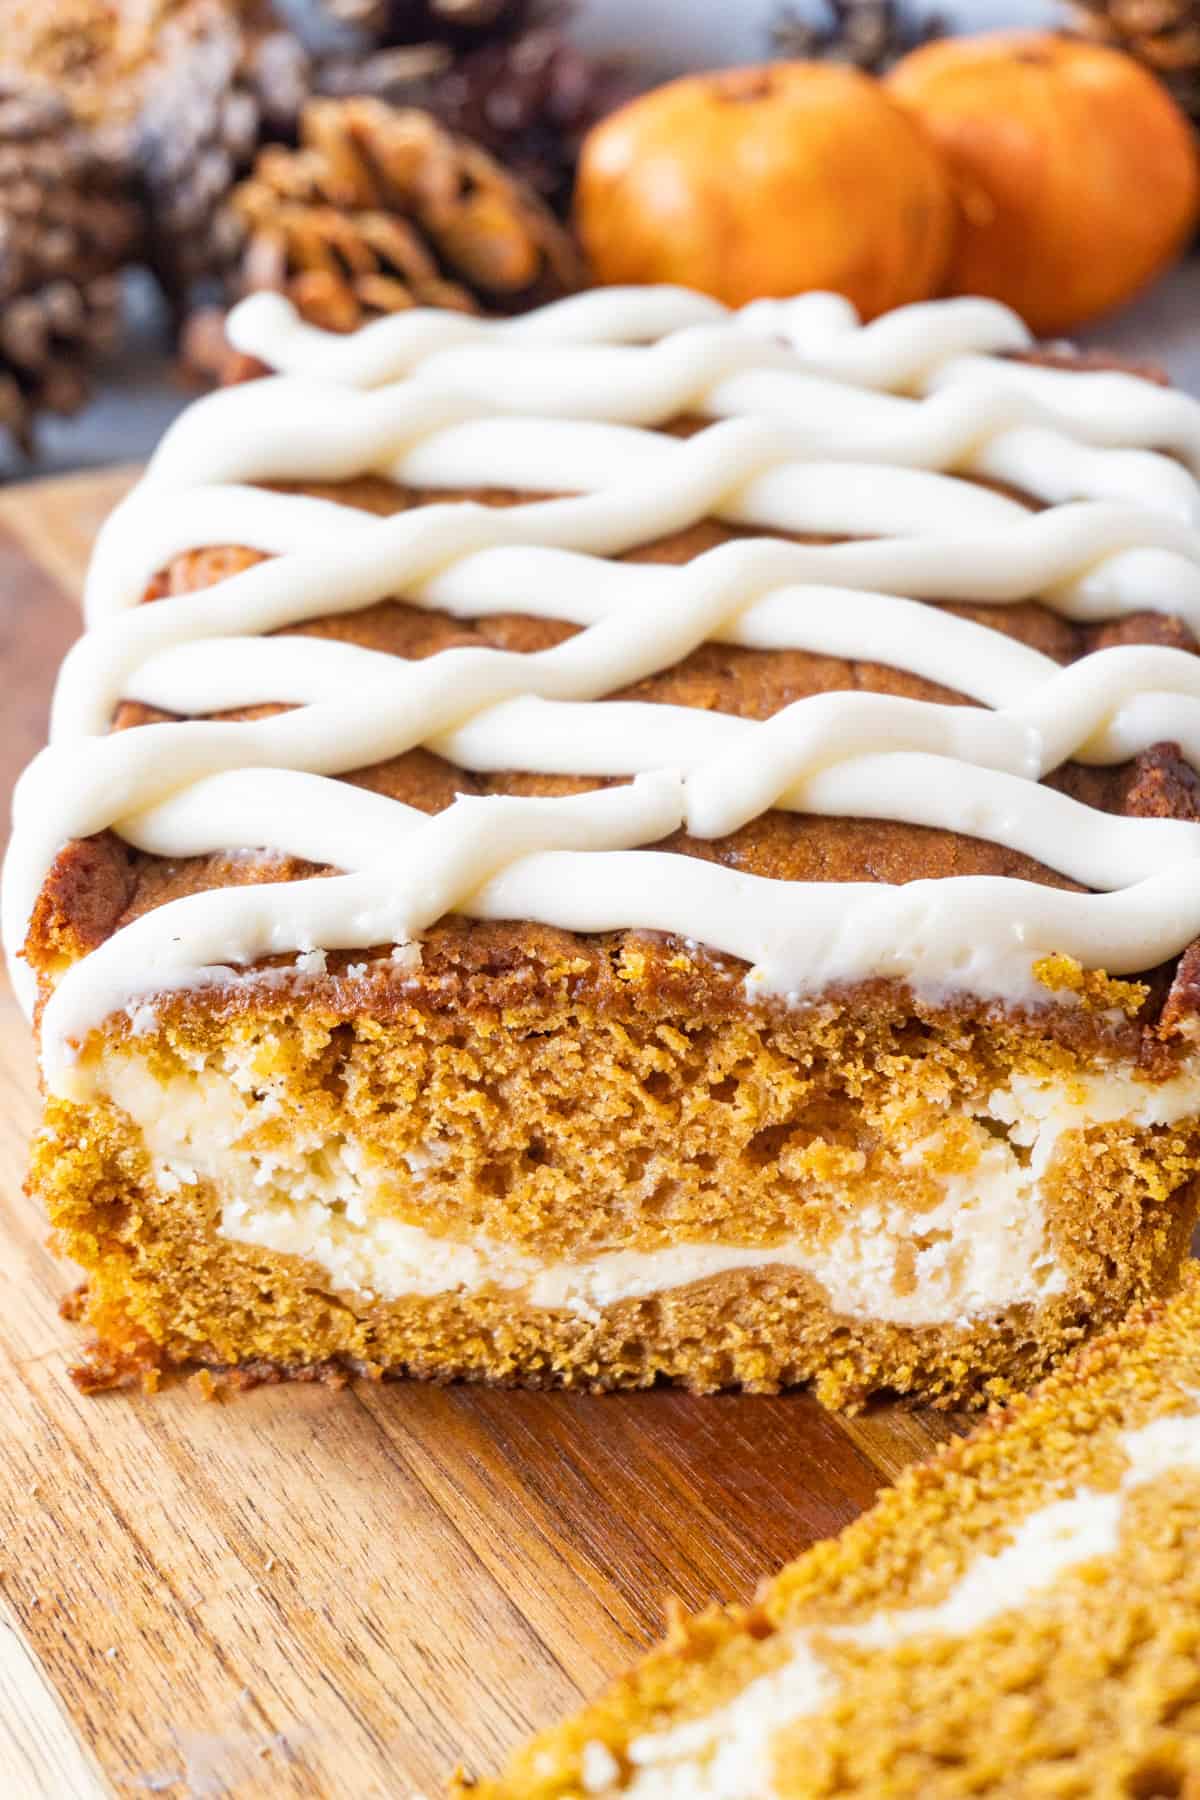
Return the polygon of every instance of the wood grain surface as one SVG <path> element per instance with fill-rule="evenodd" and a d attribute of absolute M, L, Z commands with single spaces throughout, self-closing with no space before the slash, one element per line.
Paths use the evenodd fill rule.
<path fill-rule="evenodd" d="M 151 1793 L 192 1800 L 435 1796 L 452 1766 L 492 1767 L 515 1740 L 587 1697 L 662 1632 L 664 1601 L 744 1600 L 778 1562 L 852 1518 L 887 1479 L 954 1429 L 950 1420 L 882 1410 L 850 1422 L 829 1417 L 805 1396 L 692 1398 L 670 1391 L 598 1398 L 419 1385 L 274 1388 L 212 1403 L 184 1384 L 156 1396 L 80 1397 L 67 1374 L 80 1339 L 56 1311 L 74 1276 L 46 1253 L 44 1223 L 21 1191 L 26 1145 L 36 1109 L 29 1032 L 6 991 L 0 1002 L 0 1182 L 5 1200 L 0 1253 L 0 1353 L 4 1406 L 0 1477 L 0 1796 L 7 1800 L 76 1800 Z M 78 629 L 76 595 L 95 526 L 131 479 L 128 473 L 80 476 L 0 493 L 0 782 L 4 789 L 42 741 L 53 670 Z"/>

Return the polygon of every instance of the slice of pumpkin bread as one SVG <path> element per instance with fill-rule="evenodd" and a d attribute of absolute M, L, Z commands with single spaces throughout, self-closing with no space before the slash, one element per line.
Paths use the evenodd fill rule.
<path fill-rule="evenodd" d="M 30 1176 L 62 1251 L 84 1270 L 100 1381 L 192 1363 L 295 1377 L 334 1367 L 541 1385 L 777 1388 L 802 1381 L 843 1407 L 884 1389 L 939 1405 L 1001 1398 L 1179 1278 L 1200 1198 L 1200 403 L 1132 373 L 1038 356 L 1018 318 L 990 302 L 939 302 L 862 325 L 831 295 L 729 313 L 698 294 L 596 290 L 512 323 L 417 311 L 341 339 L 313 331 L 270 295 L 248 301 L 231 327 L 281 376 L 203 398 L 178 420 L 95 546 L 83 636 L 63 663 L 48 745 L 19 782 L 2 902 L 13 975 L 37 1029 L 46 1105 Z"/>
<path fill-rule="evenodd" d="M 633 1800 L 798 1800 L 850 1795 L 890 1800 L 960 1796 L 1194 1797 L 1200 1790 L 1200 1274 L 1193 1265 L 1177 1298 L 1146 1309 L 1092 1344 L 1042 1385 L 924 1465 L 912 1468 L 841 1536 L 814 1547 L 779 1574 L 750 1609 L 717 1610 L 676 1627 L 670 1640 L 588 1710 L 519 1751 L 502 1779 L 455 1788 L 480 1800 L 560 1800 L 621 1795 Z"/>

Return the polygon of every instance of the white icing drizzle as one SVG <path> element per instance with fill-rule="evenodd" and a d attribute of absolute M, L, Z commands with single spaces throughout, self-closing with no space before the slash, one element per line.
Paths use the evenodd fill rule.
<path fill-rule="evenodd" d="M 783 1730 L 819 1713 L 838 1698 L 839 1683 L 816 1646 L 822 1641 L 841 1642 L 884 1655 L 901 1644 L 929 1636 L 965 1638 L 1003 1616 L 1049 1600 L 1057 1584 L 1080 1566 L 1118 1553 L 1128 1495 L 1175 1473 L 1200 1471 L 1200 1412 L 1178 1410 L 1118 1436 L 1128 1465 L 1117 1488 L 1105 1492 L 1082 1488 L 1044 1505 L 1016 1524 L 1009 1543 L 998 1551 L 979 1555 L 965 1569 L 942 1602 L 876 1614 L 859 1624 L 792 1631 L 785 1660 L 744 1688 L 735 1698 L 709 1714 L 633 1739 L 626 1753 L 634 1774 L 622 1787 L 615 1758 L 606 1784 L 590 1791 L 620 1793 L 630 1800 L 769 1800 L 776 1791 L 773 1742 Z"/>
<path fill-rule="evenodd" d="M 659 928 L 750 961 L 749 993 L 794 997 L 833 982 L 886 973 L 925 987 L 1037 999 L 1031 964 L 1057 950 L 1121 974 L 1154 965 L 1200 931 L 1200 825 L 1104 815 L 1035 782 L 1069 758 L 1114 763 L 1167 736 L 1200 761 L 1200 662 L 1180 650 L 1111 648 L 1064 669 L 1026 645 L 925 603 L 955 597 L 991 606 L 1034 597 L 1070 619 L 1104 619 L 1156 607 L 1200 628 L 1200 488 L 1175 455 L 1200 467 L 1200 405 L 1136 379 L 1027 368 L 996 355 L 1028 342 L 1014 316 L 988 302 L 938 302 L 861 327 L 832 296 L 758 304 L 735 316 L 682 290 L 611 290 L 499 324 L 419 311 L 331 340 L 260 295 L 234 321 L 237 340 L 301 373 L 208 397 L 169 431 L 142 484 L 102 531 L 87 588 L 88 632 L 63 663 L 49 745 L 20 781 L 4 888 L 4 938 L 16 948 L 46 872 L 63 842 L 111 827 L 140 848 L 171 858 L 252 846 L 335 866 L 341 877 L 198 894 L 144 916 L 67 972 L 44 1013 L 44 1060 L 52 1086 L 72 1082 L 70 1043 L 137 995 L 214 978 L 267 954 L 407 941 L 447 911 L 542 920 L 576 930 Z M 722 837 L 770 807 L 906 821 L 991 838 L 1098 892 L 1083 895 L 995 878 L 853 886 L 783 883 L 640 848 L 676 830 Z M 762 723 L 684 707 L 598 700 L 676 662 L 707 640 L 888 662 L 981 703 L 974 709 L 851 691 L 810 696 Z M 395 595 L 468 621 L 514 611 L 577 623 L 577 635 L 535 654 L 462 646 L 415 663 L 317 637 L 266 635 Z M 633 787 L 556 800 L 462 800 L 436 819 L 333 778 L 420 744 L 469 769 L 637 777 Z M 335 480 L 376 471 L 426 487 L 496 486 L 577 491 L 501 510 L 457 501 L 379 519 L 331 501 L 258 490 L 255 480 Z M 743 538 L 676 567 L 609 560 L 707 516 L 851 540 L 812 544 Z M 149 577 L 181 551 L 232 542 L 271 557 L 202 591 L 138 606 Z M 184 715 L 184 720 L 105 736 L 121 697 Z M 1039 513 L 948 471 L 993 475 L 1058 503 Z M 689 408 L 716 421 L 685 441 L 647 428 Z M 271 702 L 296 710 L 240 724 L 187 718 Z"/>
<path fill-rule="evenodd" d="M 904 307 L 862 328 L 850 304 L 834 295 L 811 294 L 784 302 L 757 302 L 734 315 L 696 293 L 666 289 L 587 293 L 514 321 L 487 321 L 418 309 L 377 322 L 348 338 L 304 324 L 288 301 L 265 293 L 242 303 L 229 322 L 234 344 L 285 373 L 368 391 L 412 375 L 500 410 L 654 424 L 692 410 L 713 417 L 753 414 L 783 418 L 810 435 L 822 458 L 837 454 L 928 468 L 960 467 L 1037 492 L 1042 457 L 1055 500 L 1071 495 L 1066 467 L 1104 469 L 1085 452 L 1094 446 L 1121 451 L 1117 467 L 1158 487 L 1162 466 L 1130 462 L 1129 446 L 1170 452 L 1200 475 L 1200 420 L 1188 398 L 1123 373 L 1062 371 L 1003 360 L 1003 353 L 1031 348 L 1030 334 L 1015 314 L 999 303 L 969 299 Z M 1187 488 L 1166 476 L 1165 491 L 1187 507 Z M 931 396 L 932 406 L 899 397 Z M 1160 487 L 1149 503 L 1168 504 Z M 1031 434 L 1051 432 L 1053 445 Z M 1026 430 L 1010 447 L 1002 440 Z"/>
<path fill-rule="evenodd" d="M 417 379 L 365 394 L 295 377 L 225 389 L 198 402 L 166 433 L 149 475 L 160 488 L 193 481 L 227 484 L 273 480 L 341 479 L 371 473 L 422 488 L 502 485 L 522 491 L 590 491 L 637 472 L 645 483 L 670 474 L 687 441 L 643 427 L 535 414 L 478 416 L 478 402 Z M 1024 508 L 997 493 L 935 470 L 944 462 L 970 473 L 1015 482 L 1023 470 L 1029 491 L 1053 504 L 1088 499 L 1130 503 L 1193 527 L 1200 519 L 1200 490 L 1193 475 L 1159 453 L 1091 449 L 1047 428 L 1012 431 L 985 457 L 938 452 L 939 433 L 923 451 L 869 420 L 856 430 L 838 422 L 846 411 L 851 422 L 863 401 L 844 403 L 837 391 L 796 397 L 798 407 L 820 406 L 820 428 L 757 409 L 720 422 L 739 426 L 737 441 L 737 456 L 722 469 L 709 511 L 734 523 L 829 535 L 910 535 L 942 528 L 978 529 L 1016 519 Z M 962 416 L 955 440 L 978 442 L 973 395 L 956 404 Z M 788 398 L 788 382 L 771 383 L 776 406 Z M 875 405 L 904 406 L 919 404 L 889 398 Z"/>

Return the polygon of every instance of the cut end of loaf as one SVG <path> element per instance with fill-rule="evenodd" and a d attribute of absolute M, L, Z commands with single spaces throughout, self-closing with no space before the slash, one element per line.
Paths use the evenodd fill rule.
<path fill-rule="evenodd" d="M 828 1000 L 801 1010 L 746 1008 L 725 974 L 679 952 L 571 958 L 547 933 L 540 957 L 500 959 L 488 970 L 431 943 L 422 968 L 399 973 L 390 958 L 240 984 L 221 995 L 176 995 L 88 1045 L 89 1103 L 50 1098 L 33 1170 L 61 1247 L 89 1274 L 88 1316 L 115 1355 L 133 1345 L 166 1363 L 262 1366 L 293 1374 L 332 1364 L 430 1376 L 604 1388 L 676 1379 L 699 1391 L 735 1385 L 759 1392 L 808 1381 L 828 1403 L 854 1407 L 881 1390 L 952 1405 L 1013 1391 L 1091 1327 L 1168 1282 L 1192 1228 L 1200 1157 L 1191 1064 L 1180 1058 L 1151 1080 L 1128 1053 L 1129 1023 L 1063 1004 L 1059 1040 L 982 1009 L 920 1013 L 902 992 Z"/>

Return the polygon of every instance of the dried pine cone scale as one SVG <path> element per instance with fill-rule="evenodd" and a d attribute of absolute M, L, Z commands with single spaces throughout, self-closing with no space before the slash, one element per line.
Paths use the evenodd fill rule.
<path fill-rule="evenodd" d="M 260 31 L 268 28 L 270 0 L 2 0 L 3 24 L 0 41 L 5 69 L 49 87 L 67 103 L 77 119 L 91 126 L 129 125 L 141 108 L 146 88 L 182 43 L 209 27 L 215 18 L 238 19 Z"/>
<path fill-rule="evenodd" d="M 880 73 L 909 51 L 945 31 L 944 21 L 937 15 L 913 17 L 900 0 L 825 0 L 817 8 L 784 4 L 777 9 L 771 28 L 771 45 L 776 57 L 799 60 L 822 59 L 848 63 L 873 73 Z"/>
<path fill-rule="evenodd" d="M 1190 115 L 1200 122 L 1200 0 L 1076 0 L 1072 10 L 1078 28 L 1087 35 L 1135 55 L 1164 80 Z"/>
<path fill-rule="evenodd" d="M 606 113 L 633 96 L 638 86 L 623 63 L 589 55 L 571 42 L 564 29 L 565 7 L 556 0 L 530 0 L 529 4 L 507 7 L 489 22 L 478 12 L 474 29 L 451 32 L 448 20 L 465 15 L 465 7 L 446 1 L 406 11 L 403 30 L 394 17 L 377 38 L 382 47 L 365 57 L 328 57 L 315 75 L 318 90 L 335 97 L 370 95 L 398 107 L 426 109 L 449 129 L 477 143 L 516 173 L 561 214 L 568 209 L 579 147 L 587 130 Z M 419 42 L 415 23 L 423 20 L 427 35 Z"/>
<path fill-rule="evenodd" d="M 224 0 L 203 7 L 197 2 L 171 32 L 164 32 L 160 68 L 148 82 L 134 132 L 133 157 L 151 226 L 150 259 L 170 301 L 182 312 L 196 283 L 207 277 L 223 281 L 235 256 L 238 240 L 225 206 L 233 186 L 250 168 L 260 144 L 268 137 L 294 138 L 299 112 L 311 88 L 311 66 L 306 53 L 292 35 L 275 28 L 273 18 L 259 4 L 249 7 Z"/>
<path fill-rule="evenodd" d="M 120 294 L 115 271 L 136 252 L 140 233 L 140 215 L 121 190 L 121 171 L 72 118 L 65 104 L 53 92 L 12 79 L 0 80 L 0 422 L 28 453 L 38 414 L 73 412 L 87 396 L 89 366 L 113 344 L 120 323 Z"/>
<path fill-rule="evenodd" d="M 333 20 L 369 34 L 376 41 L 392 43 L 414 43 L 428 39 L 471 40 L 485 34 L 515 31 L 528 10 L 527 0 L 322 0 L 321 10 Z"/>
<path fill-rule="evenodd" d="M 510 310 L 567 292 L 579 285 L 583 274 L 571 238 L 539 201 L 479 148 L 455 138 L 422 112 L 396 112 L 376 100 L 361 99 L 313 101 L 302 116 L 303 147 L 293 152 L 274 145 L 259 156 L 253 175 L 234 192 L 233 209 L 247 240 L 242 263 L 243 287 L 280 287 L 312 317 L 317 293 L 322 323 L 336 316 L 342 329 L 376 313 L 414 304 Z"/>

